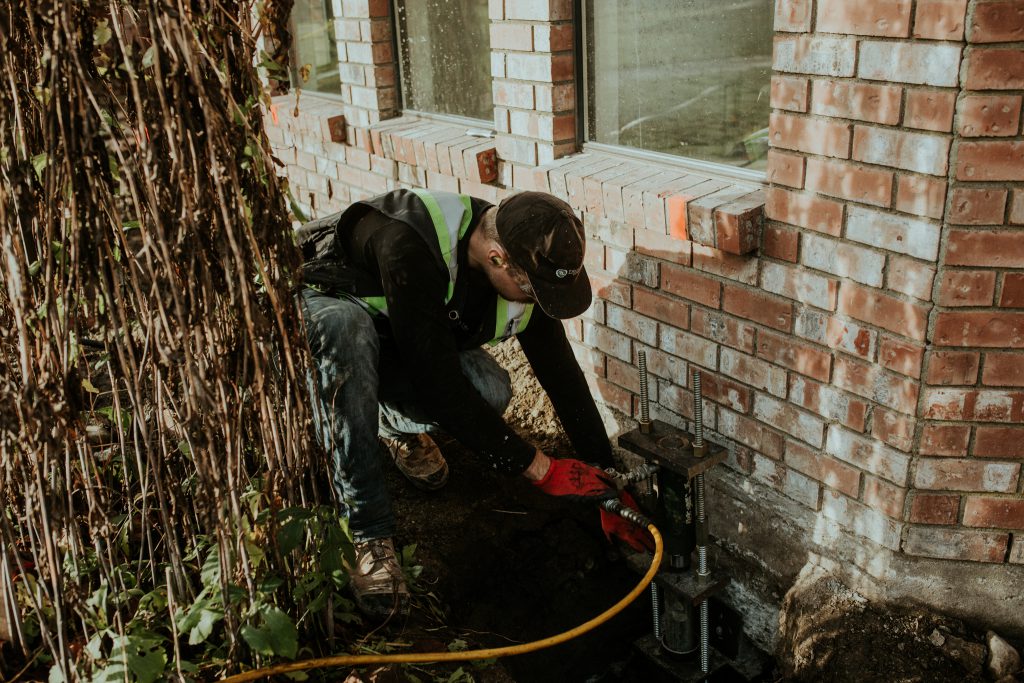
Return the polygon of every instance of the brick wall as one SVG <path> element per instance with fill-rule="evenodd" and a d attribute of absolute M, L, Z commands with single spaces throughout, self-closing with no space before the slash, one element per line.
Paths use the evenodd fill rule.
<path fill-rule="evenodd" d="M 1024 564 L 1024 503 L 1020 466 L 1024 451 L 1024 279 L 1024 145 L 1021 134 L 1021 106 L 1024 83 L 1024 2 L 977 0 L 968 6 L 965 53 L 953 123 L 955 138 L 951 157 L 945 234 L 939 255 L 929 347 L 924 359 L 919 448 L 908 513 L 907 551 L 938 557 Z"/>
<path fill-rule="evenodd" d="M 543 189 L 566 199 L 584 218 L 589 241 L 587 262 L 598 298 L 587 314 L 568 324 L 569 336 L 601 402 L 625 416 L 636 417 L 639 388 L 633 364 L 638 349 L 647 351 L 654 417 L 685 426 L 692 417 L 687 381 L 693 369 L 702 372 L 705 420 L 717 439 L 732 445 L 729 466 L 767 516 L 778 512 L 765 502 L 773 495 L 817 520 L 808 540 L 823 556 L 839 556 L 850 538 L 863 550 L 854 561 L 868 571 L 884 555 L 1017 565 L 1024 563 L 1023 427 L 1024 406 L 1024 167 L 1020 104 L 1024 87 L 1024 0 L 777 0 L 772 80 L 769 165 L 764 186 L 606 153 L 577 152 L 571 3 L 566 0 L 490 0 L 496 140 L 467 136 L 465 126 L 391 115 L 394 85 L 382 79 L 375 97 L 350 95 L 343 105 L 303 95 L 297 117 L 290 112 L 295 98 L 279 99 L 278 124 L 267 131 L 300 205 L 318 216 L 395 186 L 463 191 L 495 202 L 516 190 Z M 358 40 L 346 4 L 338 29 L 362 46 L 388 27 L 388 3 L 351 4 L 360 17 Z M 385 68 L 391 53 L 371 48 L 363 70 Z M 342 113 L 348 122 L 343 141 L 331 142 L 331 120 Z"/>

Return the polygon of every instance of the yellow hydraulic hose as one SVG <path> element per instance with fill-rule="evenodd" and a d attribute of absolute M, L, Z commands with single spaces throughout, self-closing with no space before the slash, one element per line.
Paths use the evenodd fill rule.
<path fill-rule="evenodd" d="M 224 683 L 241 683 L 260 679 L 267 676 L 317 668 L 367 665 L 391 663 L 427 663 L 473 661 L 529 653 L 564 643 L 588 632 L 611 619 L 636 599 L 652 581 L 661 564 L 663 553 L 663 541 L 658 529 L 648 522 L 647 529 L 655 542 L 655 551 L 649 568 L 638 584 L 622 599 L 604 612 L 575 628 L 543 639 L 512 646 L 452 652 L 436 652 L 393 654 L 353 655 L 339 655 L 285 663 L 242 673 L 223 679 Z"/>

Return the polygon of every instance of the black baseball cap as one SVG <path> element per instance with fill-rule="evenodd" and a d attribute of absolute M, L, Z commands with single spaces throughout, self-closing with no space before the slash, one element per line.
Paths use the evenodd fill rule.
<path fill-rule="evenodd" d="M 524 271 L 534 292 L 537 303 L 546 314 L 556 319 L 567 319 L 580 315 L 591 305 L 592 293 L 589 278 L 584 267 L 585 237 L 582 223 L 567 203 L 556 197 L 542 192 L 526 191 L 506 197 L 499 205 L 496 216 L 497 233 L 514 266 Z"/>

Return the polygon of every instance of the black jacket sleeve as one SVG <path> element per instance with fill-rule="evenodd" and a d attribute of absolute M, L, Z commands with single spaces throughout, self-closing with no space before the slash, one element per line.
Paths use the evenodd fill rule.
<path fill-rule="evenodd" d="M 612 450 L 604 426 L 582 371 L 572 351 L 561 322 L 546 316 L 536 307 L 528 327 L 517 337 L 541 385 L 547 393 L 579 459 L 606 467 L 613 466 Z"/>
<path fill-rule="evenodd" d="M 533 460 L 535 449 L 516 434 L 476 390 L 461 371 L 456 340 L 449 326 L 444 300 L 448 285 L 448 277 L 421 237 L 406 225 L 394 221 L 375 231 L 364 247 L 367 258 L 377 263 L 387 304 L 390 327 L 406 372 L 422 405 L 445 431 L 469 448 L 490 460 L 496 469 L 511 473 L 521 473 Z"/>

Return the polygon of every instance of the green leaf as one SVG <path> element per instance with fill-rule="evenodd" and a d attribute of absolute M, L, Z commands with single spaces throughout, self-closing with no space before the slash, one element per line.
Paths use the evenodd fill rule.
<path fill-rule="evenodd" d="M 218 545 L 213 545 L 210 550 L 203 564 L 201 572 L 201 581 L 204 586 L 212 588 L 219 586 L 221 569 Z"/>
<path fill-rule="evenodd" d="M 113 33 L 109 26 L 109 22 L 105 19 L 98 21 L 93 33 L 93 39 L 94 45 L 99 46 L 105 45 L 110 40 L 113 35 Z"/>
<path fill-rule="evenodd" d="M 154 63 L 155 53 L 155 46 L 150 46 L 145 52 L 142 59 L 142 68 L 148 68 L 152 67 Z"/>
<path fill-rule="evenodd" d="M 298 645 L 298 636 L 296 628 L 289 617 L 279 608 L 272 606 L 264 606 L 259 613 L 262 618 L 262 624 L 258 627 L 247 624 L 240 629 L 240 633 L 245 641 L 255 652 L 266 655 L 277 655 L 292 659 L 296 656 Z"/>
<path fill-rule="evenodd" d="M 465 651 L 468 646 L 466 641 L 462 639 L 458 638 L 450 642 L 447 647 L 450 652 L 458 652 Z"/>
<path fill-rule="evenodd" d="M 99 390 L 93 385 L 89 379 L 84 378 L 81 383 L 83 389 L 89 393 L 98 394 Z"/>
<path fill-rule="evenodd" d="M 42 181 L 42 175 L 43 171 L 49 164 L 49 157 L 47 153 L 42 153 L 32 157 L 31 162 L 38 180 Z"/>
<path fill-rule="evenodd" d="M 224 615 L 223 611 L 215 609 L 202 609 L 199 613 L 199 619 L 195 626 L 190 630 L 189 637 L 189 645 L 195 645 L 204 642 L 211 634 L 216 623 L 222 620 Z"/>
<path fill-rule="evenodd" d="M 59 665 L 55 663 L 51 668 L 49 672 L 48 679 L 48 683 L 66 683 L 66 679 Z"/>
<path fill-rule="evenodd" d="M 278 513 L 278 519 L 288 521 L 282 521 L 277 533 L 277 542 L 282 554 L 287 555 L 301 545 L 305 537 L 306 522 L 310 515 L 304 511 L 293 508 L 289 508 Z"/>

